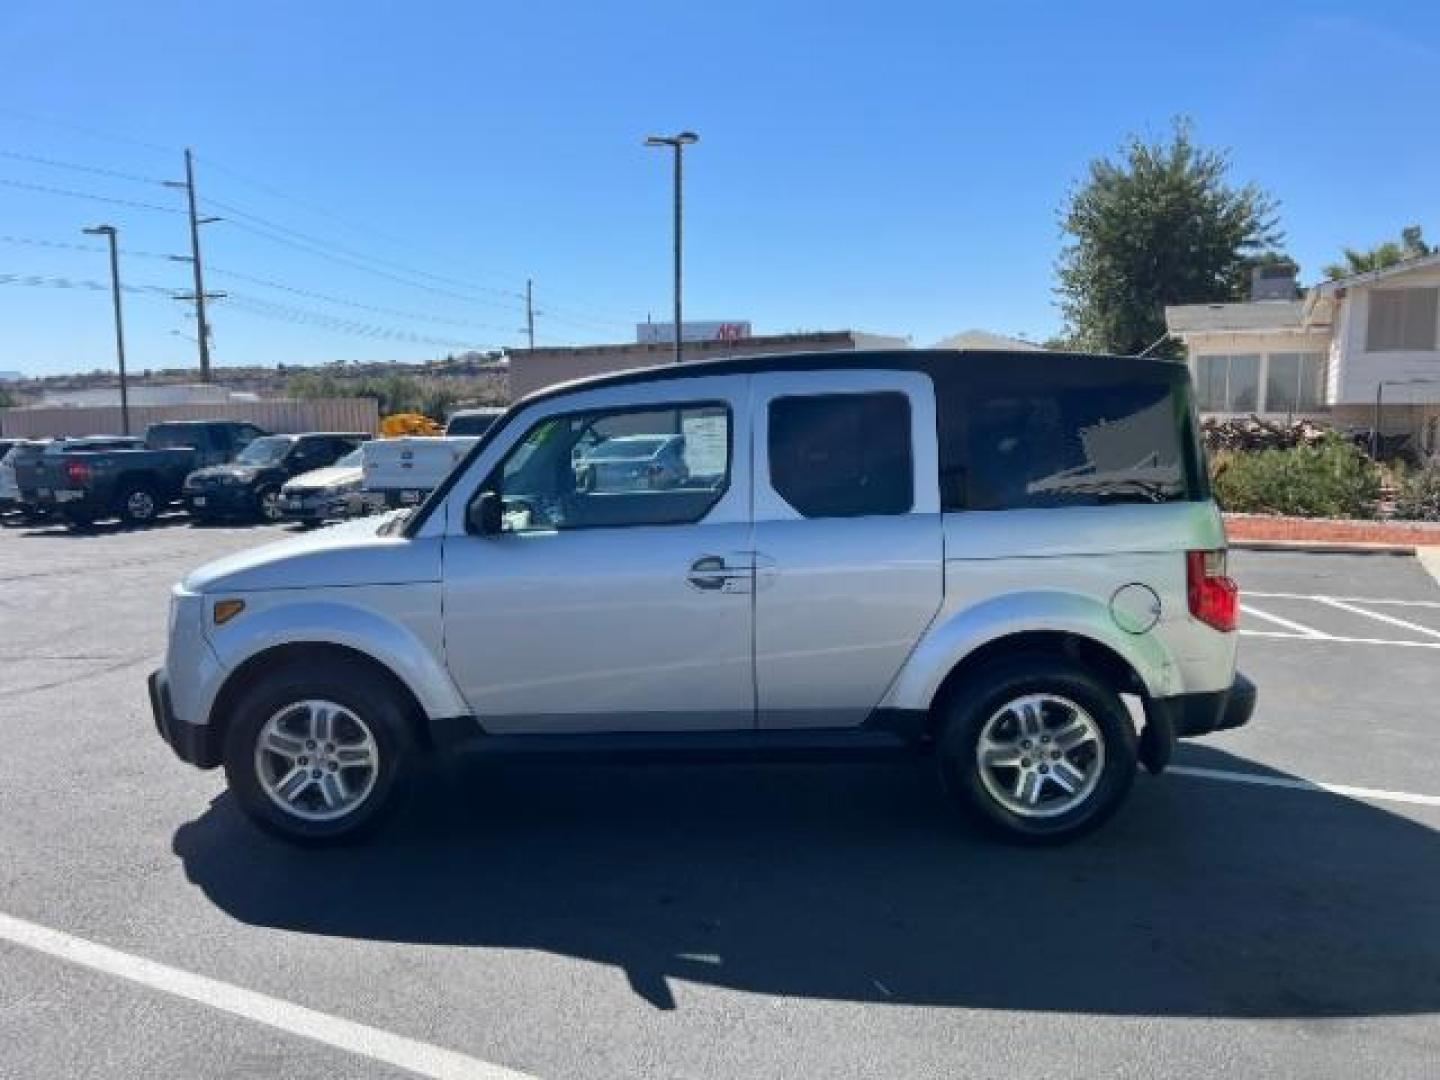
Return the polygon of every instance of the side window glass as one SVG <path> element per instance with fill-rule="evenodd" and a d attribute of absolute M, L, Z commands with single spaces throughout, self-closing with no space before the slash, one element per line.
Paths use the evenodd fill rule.
<path fill-rule="evenodd" d="M 768 449 L 772 487 L 790 506 L 807 518 L 893 515 L 907 513 L 913 506 L 913 467 L 911 449 L 911 413 L 908 399 L 899 392 L 783 397 L 770 403 Z"/>
<path fill-rule="evenodd" d="M 976 386 L 965 409 L 964 491 L 947 494 L 945 509 L 992 510 L 1178 501 L 1196 497 L 1186 460 L 1188 404 L 1168 383 L 1117 383 L 1106 385 L 1031 387 Z"/>
<path fill-rule="evenodd" d="M 721 404 L 702 403 L 627 410 L 608 410 L 571 414 L 541 421 L 511 450 L 484 488 L 501 495 L 506 532 L 693 523 L 701 520 L 719 500 L 729 485 L 732 452 L 730 410 Z"/>

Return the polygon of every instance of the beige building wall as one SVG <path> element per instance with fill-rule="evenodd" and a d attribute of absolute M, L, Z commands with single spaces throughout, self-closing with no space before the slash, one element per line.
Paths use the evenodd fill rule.
<path fill-rule="evenodd" d="M 250 422 L 273 433 L 294 433 L 310 431 L 378 432 L 377 400 L 369 398 L 241 401 L 130 407 L 130 434 L 143 435 L 147 426 L 164 421 L 221 419 Z M 0 435 L 32 438 L 122 433 L 122 415 L 120 407 L 93 407 L 20 408 L 0 410 Z"/>

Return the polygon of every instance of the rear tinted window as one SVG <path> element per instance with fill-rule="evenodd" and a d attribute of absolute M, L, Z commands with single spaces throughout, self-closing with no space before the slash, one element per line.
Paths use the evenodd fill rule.
<path fill-rule="evenodd" d="M 784 397 L 771 402 L 769 413 L 769 459 L 772 487 L 791 507 L 807 518 L 904 514 L 914 502 L 909 399 L 900 393 L 882 393 Z"/>
<path fill-rule="evenodd" d="M 199 448 L 208 444 L 206 433 L 199 425 L 166 425 L 162 424 L 150 428 L 146 435 L 146 445 L 153 449 L 163 449 L 181 447 Z"/>
<path fill-rule="evenodd" d="M 456 435 L 475 436 L 484 434 L 502 414 L 498 412 L 493 414 L 460 414 L 452 417 L 449 421 L 446 428 L 446 435 Z"/>
<path fill-rule="evenodd" d="M 1185 377 L 1171 375 L 1131 381 L 1068 380 L 1059 368 L 1053 380 L 1023 379 L 1013 382 L 981 375 L 942 401 L 942 499 L 945 509 L 989 510 L 1182 501 L 1206 497 Z"/>

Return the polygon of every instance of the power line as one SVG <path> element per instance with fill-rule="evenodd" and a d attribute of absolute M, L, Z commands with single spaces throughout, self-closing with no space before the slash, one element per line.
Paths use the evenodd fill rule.
<path fill-rule="evenodd" d="M 0 157 L 50 167 L 126 180 L 158 186 L 163 182 L 157 178 L 101 167 L 63 161 L 14 151 L 0 150 Z"/>
<path fill-rule="evenodd" d="M 474 342 L 434 337 L 385 326 L 340 318 L 320 312 L 278 304 L 245 294 L 232 294 L 227 303 L 227 310 L 233 307 L 236 312 L 263 318 L 358 336 L 451 348 L 483 350 L 488 347 Z M 92 279 L 79 279 L 60 276 L 0 272 L 0 285 L 105 292 L 112 287 L 107 283 Z M 173 289 L 158 285 L 122 283 L 120 290 L 124 293 L 170 299 L 176 294 Z"/>
<path fill-rule="evenodd" d="M 93 291 L 108 291 L 111 285 L 92 279 L 77 279 L 61 276 L 9 273 L 0 273 L 0 284 L 20 286 Z M 154 285 L 139 285 L 132 283 L 122 283 L 121 291 L 128 293 L 168 297 L 172 297 L 174 290 L 166 287 Z"/>
<path fill-rule="evenodd" d="M 226 308 L 265 318 L 352 334 L 359 336 L 452 348 L 481 350 L 486 347 L 473 341 L 440 338 L 385 326 L 346 319 L 320 312 L 279 304 L 246 294 L 231 293 Z"/>
<path fill-rule="evenodd" d="M 71 130 L 95 138 L 120 144 L 136 146 L 169 154 L 174 152 L 175 148 L 144 140 L 73 123 L 35 115 L 9 106 L 0 105 L 0 113 L 8 115 L 31 123 Z"/>
<path fill-rule="evenodd" d="M 173 214 L 181 213 L 180 209 L 139 201 L 110 197 L 84 192 L 0 178 L 0 185 L 13 188 L 88 200 L 101 203 Z"/>
<path fill-rule="evenodd" d="M 225 211 L 234 227 L 267 240 L 355 269 L 380 276 L 398 284 L 465 301 L 514 310 L 525 310 L 526 294 L 436 273 L 346 247 L 281 223 L 227 201 L 210 198 L 203 200 L 207 206 Z M 167 184 L 163 180 L 140 174 L 0 149 L 1 158 L 149 184 Z M 2 186 L 163 213 L 181 213 L 177 208 L 40 184 L 0 179 Z M 546 305 L 544 316 L 574 328 L 593 331 L 630 325 L 564 303 Z M 312 203 L 292 196 L 275 186 L 256 181 L 219 162 L 206 158 L 206 162 L 265 192 L 374 236 L 386 237 L 380 230 L 364 229 Z M 166 148 L 73 125 L 60 124 L 100 137 L 160 149 Z M 43 122 L 13 110 L 0 107 L 0 111 Z"/>
<path fill-rule="evenodd" d="M 509 305 L 474 294 L 422 283 L 377 267 L 372 267 L 316 246 L 291 239 L 240 221 L 232 221 L 228 223 L 241 230 L 290 248 L 316 256 L 346 267 L 386 279 L 408 287 L 472 303 L 479 303 L 513 310 L 514 305 Z"/>
<path fill-rule="evenodd" d="M 518 291 L 483 285 L 450 275 L 438 274 L 391 260 L 365 254 L 280 223 L 232 204 L 211 198 L 206 200 L 209 205 L 311 244 L 329 248 L 350 258 L 375 263 L 421 278 L 477 292 L 523 301 L 526 295 Z M 206 158 L 207 162 L 260 190 L 336 221 L 356 231 L 367 233 L 393 243 L 404 242 L 379 230 L 358 225 L 325 209 L 289 194 L 276 187 L 242 175 L 232 168 Z M 580 328 L 599 328 L 630 327 L 629 323 L 598 315 L 576 306 L 563 304 L 547 307 L 545 314 Z"/>
<path fill-rule="evenodd" d="M 293 285 L 281 281 L 207 263 L 208 271 L 213 274 L 340 306 L 416 321 L 489 330 L 504 333 L 506 328 L 495 324 L 367 303 Z M 106 249 L 99 246 L 0 234 L 0 243 L 65 250 L 89 254 L 104 253 Z M 174 258 L 168 254 L 121 248 L 120 253 L 128 258 L 136 257 L 170 262 Z"/>
<path fill-rule="evenodd" d="M 0 243 L 91 253 L 104 253 L 107 249 L 97 245 L 63 242 L 4 234 L 0 234 Z M 169 261 L 169 255 L 126 248 L 121 248 L 119 252 L 125 256 Z"/>
<path fill-rule="evenodd" d="M 287 284 L 270 279 L 213 266 L 209 267 L 212 273 L 336 305 L 423 322 L 493 330 L 504 332 L 504 328 L 492 324 L 369 304 Z"/>
<path fill-rule="evenodd" d="M 336 253 L 350 260 L 371 263 L 418 278 L 422 278 L 468 290 L 467 296 L 482 294 L 506 298 L 513 301 L 523 301 L 524 294 L 471 283 L 422 270 L 390 260 L 368 255 L 278 223 L 227 202 L 207 198 L 207 205 L 255 223 L 270 231 L 288 236 L 313 247 Z"/>

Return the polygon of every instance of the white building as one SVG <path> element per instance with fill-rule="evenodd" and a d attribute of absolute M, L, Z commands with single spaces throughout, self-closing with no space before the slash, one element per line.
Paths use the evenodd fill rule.
<path fill-rule="evenodd" d="M 136 407 L 199 404 L 223 404 L 229 402 L 258 400 L 258 395 L 244 391 L 233 391 L 221 385 L 212 384 L 190 384 L 130 385 L 128 389 L 129 404 Z M 120 391 L 116 386 L 50 391 L 45 392 L 38 403 L 38 407 L 118 407 L 120 403 Z"/>
<path fill-rule="evenodd" d="M 1381 430 L 1389 434 L 1408 432 L 1416 436 L 1425 451 L 1440 449 L 1440 258 L 1439 254 L 1410 260 L 1391 267 L 1317 284 L 1297 299 L 1292 284 L 1287 297 L 1238 303 L 1172 306 L 1166 309 L 1167 328 L 1186 345 L 1201 411 L 1208 414 L 1327 415 L 1339 426 L 1367 427 L 1374 422 L 1378 398 Z M 1257 278 L 1254 295 L 1274 295 L 1272 278 Z"/>
<path fill-rule="evenodd" d="M 980 329 L 973 328 L 949 336 L 937 342 L 934 347 L 938 349 L 953 349 L 999 351 L 1044 351 L 1042 346 L 1032 342 Z"/>

